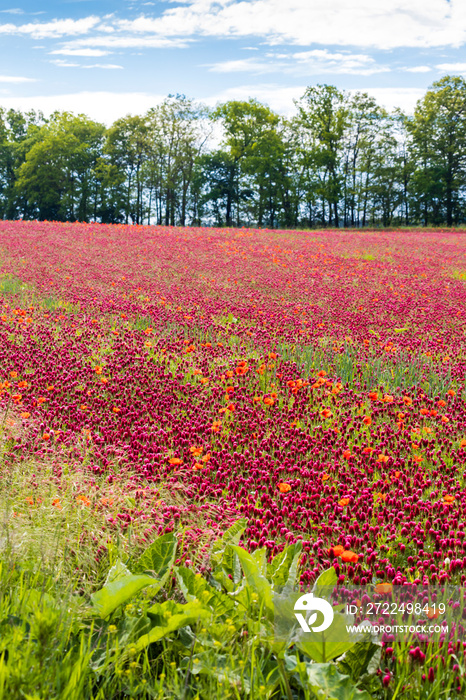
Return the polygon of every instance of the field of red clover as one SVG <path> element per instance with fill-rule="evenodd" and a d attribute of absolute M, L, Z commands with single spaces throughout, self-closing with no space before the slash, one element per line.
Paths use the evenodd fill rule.
<path fill-rule="evenodd" d="M 308 584 L 333 563 L 341 582 L 364 584 L 375 581 L 463 584 L 466 580 L 465 506 L 466 419 L 465 400 L 466 236 L 456 231 L 301 231 L 233 230 L 35 222 L 0 223 L 2 403 L 14 429 L 3 459 L 14 464 L 32 458 L 53 463 L 57 477 L 64 459 L 86 475 L 90 489 L 80 497 L 85 505 L 101 508 L 110 527 L 144 521 L 144 539 L 177 530 L 188 512 L 203 519 L 184 534 L 181 561 L 208 567 L 208 545 L 240 516 L 249 521 L 242 544 L 250 550 L 265 546 L 272 556 L 286 544 L 302 539 L 301 581 Z M 115 504 L 92 489 L 93 475 L 103 475 L 133 497 L 132 503 Z M 157 495 L 160 485 L 184 495 L 176 506 Z M 34 507 L 34 484 L 23 508 Z"/>

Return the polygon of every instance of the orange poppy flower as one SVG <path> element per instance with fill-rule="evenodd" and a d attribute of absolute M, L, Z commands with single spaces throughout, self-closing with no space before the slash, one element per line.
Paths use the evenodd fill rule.
<path fill-rule="evenodd" d="M 343 562 L 350 563 L 357 563 L 358 561 L 359 555 L 349 550 L 347 550 L 342 553 L 341 558 Z"/>
<path fill-rule="evenodd" d="M 343 498 L 338 502 L 340 506 L 344 507 L 348 505 L 350 501 L 350 498 Z"/>
<path fill-rule="evenodd" d="M 446 416 L 442 416 L 441 418 L 441 422 L 443 423 L 447 423 L 449 422 L 449 418 Z"/>
<path fill-rule="evenodd" d="M 388 462 L 389 461 L 389 457 L 383 454 L 379 454 L 376 461 L 384 464 Z"/>
<path fill-rule="evenodd" d="M 447 395 L 454 397 L 456 396 L 456 392 L 455 391 L 450 389 L 451 390 L 446 391 Z"/>
<path fill-rule="evenodd" d="M 21 413 L 21 418 L 26 419 L 28 419 L 29 418 L 31 414 L 28 412 L 25 412 Z"/>
<path fill-rule="evenodd" d="M 104 497 L 100 499 L 100 502 L 103 506 L 112 505 L 114 501 L 113 498 L 110 498 Z"/>
<path fill-rule="evenodd" d="M 363 454 L 371 454 L 374 450 L 374 448 L 370 447 L 366 447 L 362 449 Z"/>
<path fill-rule="evenodd" d="M 320 412 L 320 414 L 321 416 L 326 419 L 331 417 L 333 415 L 331 411 L 329 409 L 325 409 Z"/>
<path fill-rule="evenodd" d="M 189 448 L 191 453 L 195 456 L 199 456 L 202 454 L 203 448 L 202 446 L 192 446 Z"/>
<path fill-rule="evenodd" d="M 221 421 L 214 421 L 211 427 L 212 432 L 219 432 L 222 424 Z"/>
<path fill-rule="evenodd" d="M 116 407 L 112 407 L 112 411 L 115 413 L 119 413 L 120 412 L 120 408 Z"/>
<path fill-rule="evenodd" d="M 459 447 L 462 448 L 466 447 L 466 439 L 462 439 L 459 444 Z"/>
<path fill-rule="evenodd" d="M 183 461 L 181 459 L 177 458 L 171 458 L 167 461 L 169 461 L 169 464 L 174 465 L 179 465 L 183 464 Z"/>
<path fill-rule="evenodd" d="M 82 503 L 83 505 L 88 506 L 92 503 L 90 501 L 86 496 L 82 495 L 78 495 L 76 498 L 76 500 L 78 503 Z"/>
<path fill-rule="evenodd" d="M 413 401 L 412 398 L 408 397 L 409 396 L 404 396 L 403 398 L 403 402 L 408 406 L 412 405 Z"/>
<path fill-rule="evenodd" d="M 263 403 L 270 406 L 274 404 L 275 402 L 275 400 L 271 397 L 266 397 L 263 399 Z"/>
<path fill-rule="evenodd" d="M 444 498 L 444 504 L 452 504 L 455 500 L 455 496 L 449 495 L 445 495 Z"/>
<path fill-rule="evenodd" d="M 371 400 L 377 400 L 378 398 L 378 393 L 376 392 L 370 392 L 368 395 Z"/>
<path fill-rule="evenodd" d="M 431 410 L 429 415 L 432 417 L 436 417 L 438 413 L 438 411 L 436 410 Z"/>
<path fill-rule="evenodd" d="M 318 378 L 319 377 L 325 377 L 327 374 L 327 372 L 323 370 L 322 370 L 317 373 Z"/>
<path fill-rule="evenodd" d="M 381 594 L 391 593 L 394 586 L 390 583 L 379 583 L 375 585 L 375 592 Z"/>
<path fill-rule="evenodd" d="M 329 551 L 333 550 L 333 552 L 336 557 L 340 557 L 344 551 L 345 551 L 343 546 L 339 545 L 336 546 L 332 547 L 331 547 Z"/>
<path fill-rule="evenodd" d="M 42 440 L 46 441 L 50 440 L 50 434 L 46 433 L 45 432 L 42 436 Z"/>
<path fill-rule="evenodd" d="M 372 424 L 372 420 L 370 416 L 365 416 L 362 422 L 366 425 L 370 425 Z"/>
<path fill-rule="evenodd" d="M 278 484 L 278 488 L 281 493 L 286 493 L 290 491 L 291 491 L 291 487 L 289 484 L 282 482 Z"/>
<path fill-rule="evenodd" d="M 420 414 L 423 415 L 428 415 L 429 411 L 427 410 L 429 409 L 423 408 L 420 410 Z"/>
<path fill-rule="evenodd" d="M 322 481 L 325 481 L 329 479 L 331 477 L 326 473 L 325 472 L 322 476 Z"/>
<path fill-rule="evenodd" d="M 233 377 L 234 375 L 233 371 L 229 370 L 230 371 L 226 371 L 225 374 L 226 377 L 229 378 Z"/>

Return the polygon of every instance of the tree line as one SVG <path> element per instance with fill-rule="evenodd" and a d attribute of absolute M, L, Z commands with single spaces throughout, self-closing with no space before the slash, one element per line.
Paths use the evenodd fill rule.
<path fill-rule="evenodd" d="M 35 111 L 0 110 L 0 218 L 171 225 L 255 226 L 268 228 L 393 226 L 400 225 L 454 225 L 466 222 L 466 82 L 462 77 L 446 76 L 431 85 L 410 116 L 397 109 L 389 113 L 366 93 L 349 94 L 329 85 L 310 86 L 295 104 L 295 115 L 286 119 L 254 99 L 226 102 L 211 110 L 185 95 L 172 95 L 142 116 L 125 116 L 108 128 L 82 114 L 56 112 L 48 118 Z"/>

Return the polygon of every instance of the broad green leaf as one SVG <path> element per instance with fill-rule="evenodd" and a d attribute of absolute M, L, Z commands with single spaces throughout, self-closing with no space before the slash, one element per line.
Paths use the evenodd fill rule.
<path fill-rule="evenodd" d="M 234 550 L 232 545 L 227 545 L 223 553 L 221 561 L 221 567 L 227 575 L 227 576 L 231 577 L 233 584 L 238 584 L 241 580 L 242 576 L 240 562 L 239 558 L 237 554 Z"/>
<path fill-rule="evenodd" d="M 175 567 L 175 575 L 179 585 L 186 600 L 190 602 L 197 600 L 213 611 L 215 615 L 222 615 L 230 611 L 234 610 L 235 605 L 231 599 L 208 584 L 206 580 L 199 574 L 195 574 L 191 569 L 184 567 Z"/>
<path fill-rule="evenodd" d="M 186 604 L 178 603 L 173 600 L 166 600 L 168 601 L 154 603 L 147 611 L 147 616 L 152 620 L 152 627 L 156 626 L 161 627 L 167 624 L 169 619 L 178 614 L 184 614 L 186 609 Z M 199 605 L 199 601 L 195 601 L 195 605 Z"/>
<path fill-rule="evenodd" d="M 246 519 L 242 518 L 228 528 L 220 539 L 215 541 L 212 547 L 210 558 L 212 568 L 215 568 L 220 565 L 225 548 L 230 544 L 237 545 L 247 525 Z"/>
<path fill-rule="evenodd" d="M 297 570 L 299 562 L 300 554 L 302 550 L 302 541 L 298 540 L 296 543 L 286 546 L 282 552 L 276 555 L 268 566 L 268 579 L 271 580 L 276 591 L 285 586 L 290 589 L 294 587 L 296 583 Z"/>
<path fill-rule="evenodd" d="M 321 573 L 315 582 L 312 591 L 316 596 L 323 595 L 326 593 L 331 593 L 334 588 L 337 584 L 338 579 L 335 568 L 332 566 Z"/>
<path fill-rule="evenodd" d="M 267 576 L 267 548 L 263 547 L 258 549 L 251 553 L 259 568 L 261 574 L 265 577 Z"/>
<path fill-rule="evenodd" d="M 352 648 L 348 650 L 342 658 L 338 660 L 337 665 L 341 672 L 350 676 L 355 682 L 368 671 L 370 663 L 375 654 L 380 650 L 380 646 L 373 643 L 369 637 L 368 639 L 357 642 Z"/>
<path fill-rule="evenodd" d="M 229 593 L 233 592 L 235 585 L 233 581 L 231 580 L 223 569 L 218 566 L 211 574 L 211 581 L 215 588 L 220 591 L 223 587 Z"/>
<path fill-rule="evenodd" d="M 134 569 L 136 573 L 149 572 L 153 573 L 156 579 L 163 585 L 170 572 L 172 566 L 175 559 L 177 546 L 177 541 L 175 537 L 172 533 L 168 533 L 157 538 L 145 551 L 136 562 Z"/>
<path fill-rule="evenodd" d="M 315 662 L 320 663 L 325 663 L 342 655 L 354 646 L 356 642 L 346 630 L 348 620 L 346 616 L 340 613 L 335 613 L 333 621 L 329 628 L 321 632 L 300 632 L 295 641 L 298 648 Z"/>
<path fill-rule="evenodd" d="M 107 585 L 113 582 L 126 577 L 132 575 L 132 573 L 128 568 L 121 560 L 117 560 L 115 564 L 111 567 L 109 571 L 104 585 Z"/>
<path fill-rule="evenodd" d="M 148 586 L 155 586 L 158 590 L 161 584 L 151 576 L 130 574 L 125 576 L 115 579 L 109 583 L 106 583 L 103 588 L 91 595 L 91 599 L 95 610 L 101 618 L 105 619 L 120 606 L 136 595 L 139 591 Z"/>
<path fill-rule="evenodd" d="M 173 632 L 186 626 L 196 623 L 201 619 L 210 618 L 211 613 L 201 605 L 196 603 L 189 603 L 182 607 L 182 611 L 175 614 L 165 620 L 165 624 L 153 627 L 148 633 L 141 636 L 132 646 L 136 654 L 142 651 L 152 643 L 159 641 Z M 126 660 L 130 652 L 125 652 L 122 656 L 122 661 Z"/>
<path fill-rule="evenodd" d="M 358 690 L 349 676 L 340 674 L 334 664 L 326 663 L 317 663 L 313 664 L 307 664 L 307 672 L 310 688 L 317 696 L 321 700 L 371 700 L 370 695 L 365 691 Z"/>
<path fill-rule="evenodd" d="M 261 573 L 259 565 L 252 555 L 241 547 L 236 545 L 230 545 L 231 549 L 236 553 L 240 561 L 248 586 L 253 593 L 257 593 L 264 612 L 273 615 L 274 611 L 272 589 L 271 585 Z"/>

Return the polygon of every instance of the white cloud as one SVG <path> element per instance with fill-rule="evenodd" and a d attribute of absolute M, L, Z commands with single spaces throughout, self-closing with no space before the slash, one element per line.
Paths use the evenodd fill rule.
<path fill-rule="evenodd" d="M 271 45 L 286 44 L 304 46 L 313 45 L 389 49 L 401 47 L 414 47 L 429 48 L 445 46 L 459 47 L 466 42 L 466 0 L 388 0 L 351 0 L 328 0 L 324 3 L 317 0 L 219 0 L 178 0 L 176 7 L 168 4 L 160 16 L 141 15 L 132 19 L 120 19 L 112 13 L 102 17 L 90 16 L 79 19 L 56 19 L 46 22 L 0 24 L 0 34 L 28 35 L 35 38 L 77 37 L 65 46 L 66 50 L 89 48 L 166 48 L 170 46 L 185 47 L 201 37 L 259 38 Z M 308 55 L 306 60 L 320 60 L 315 56 Z M 345 72 L 352 71 L 351 65 L 345 64 Z M 362 67 L 356 64 L 355 70 Z"/>
<path fill-rule="evenodd" d="M 65 48 L 104 47 L 110 49 L 141 48 L 185 48 L 190 45 L 191 39 L 174 37 L 156 36 L 132 36 L 123 32 L 123 35 L 114 35 L 116 34 L 102 36 L 98 35 L 82 39 L 78 39 L 67 43 Z"/>
<path fill-rule="evenodd" d="M 436 66 L 439 70 L 450 72 L 455 72 L 459 73 L 466 72 L 466 63 L 462 63 L 458 62 L 459 63 L 448 63 L 440 64 Z"/>
<path fill-rule="evenodd" d="M 366 54 L 355 54 L 335 52 L 333 53 L 325 49 L 318 49 L 307 51 L 294 53 L 291 58 L 295 60 L 302 69 L 310 73 L 327 73 L 369 75 L 376 73 L 385 72 L 390 70 L 387 66 L 377 65 L 374 59 L 370 56 Z"/>
<path fill-rule="evenodd" d="M 70 19 L 55 19 L 49 22 L 42 23 L 38 22 L 16 25 L 12 23 L 4 24 L 0 24 L 0 34 L 15 35 L 28 35 L 35 39 L 52 38 L 59 38 L 63 36 L 75 36 L 85 34 L 97 26 L 100 21 L 98 17 L 91 16 L 85 18 L 76 20 Z"/>
<path fill-rule="evenodd" d="M 210 70 L 213 72 L 225 73 L 240 72 L 256 73 L 273 72 L 277 71 L 277 66 L 267 62 L 253 59 L 239 59 L 235 60 L 225 61 L 210 65 Z"/>
<path fill-rule="evenodd" d="M 57 59 L 50 62 L 59 67 L 68 68 L 75 68 L 92 69 L 96 68 L 107 69 L 123 69 L 123 66 L 115 64 L 86 64 L 72 63 L 65 60 Z"/>
<path fill-rule="evenodd" d="M 404 67 L 403 70 L 407 72 L 418 73 L 424 73 L 431 72 L 433 68 L 426 66 L 415 66 L 413 67 Z"/>
<path fill-rule="evenodd" d="M 59 67 L 67 68 L 80 67 L 80 64 L 76 63 L 72 63 L 68 61 L 58 59 L 56 60 L 51 61 L 51 63 Z"/>
<path fill-rule="evenodd" d="M 24 14 L 24 12 L 22 9 L 18 8 L 12 8 L 10 9 L 0 10 L 0 13 L 15 14 L 17 15 Z"/>
<path fill-rule="evenodd" d="M 19 76 L 10 76 L 0 75 L 0 83 L 14 83 L 18 84 L 21 83 L 36 82 L 36 79 Z"/>
<path fill-rule="evenodd" d="M 91 57 L 101 57 L 109 54 L 111 52 L 105 50 L 97 49 L 84 48 L 80 49 L 63 48 L 61 49 L 57 49 L 50 52 L 51 55 L 64 55 L 68 56 Z"/>
<path fill-rule="evenodd" d="M 289 54 L 279 53 L 267 53 L 265 59 L 250 58 L 220 62 L 210 66 L 211 71 L 223 73 L 244 72 L 259 74 L 280 72 L 297 75 L 308 75 L 328 73 L 336 74 L 371 75 L 376 73 L 387 72 L 391 70 L 386 66 L 378 65 L 372 57 L 365 54 L 333 53 L 324 48 L 308 51 Z"/>
<path fill-rule="evenodd" d="M 389 49 L 405 46 L 418 47 L 459 46 L 466 41 L 466 3 L 462 0 L 411 0 L 408 5 L 405 0 L 387 0 L 383 3 L 370 0 L 326 0 L 325 4 L 316 0 L 227 0 L 191 0 L 181 5 L 168 9 L 158 18 L 141 16 L 133 20 L 117 20 L 114 27 L 126 33 L 170 37 L 186 37 L 195 35 L 241 37 L 251 36 L 266 37 L 269 43 L 292 43 L 305 46 L 313 44 L 370 47 Z"/>
<path fill-rule="evenodd" d="M 405 112 L 409 114 L 413 113 L 418 100 L 424 97 L 426 90 L 422 88 L 408 88 L 404 87 L 396 88 L 359 88 L 357 92 L 365 92 L 374 97 L 380 106 L 384 107 L 389 110 L 394 110 L 397 106 Z M 357 90 L 348 90 L 353 93 Z"/>
<path fill-rule="evenodd" d="M 130 113 L 134 115 L 144 114 L 148 109 L 157 105 L 165 99 L 166 95 L 132 92 L 125 92 L 119 93 L 100 91 L 84 91 L 77 93 L 70 93 L 58 95 L 39 95 L 27 97 L 2 97 L 1 104 L 6 109 L 12 108 L 24 111 L 31 110 L 42 111 L 47 117 L 55 111 L 68 111 L 78 114 L 84 114 L 93 119 L 109 126 L 117 119 Z"/>

